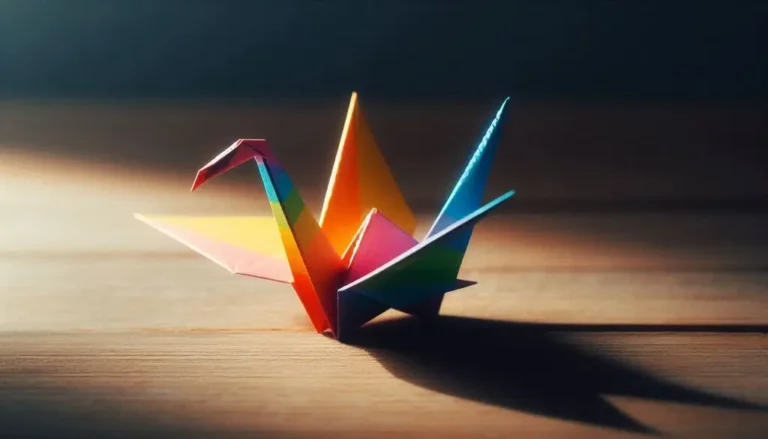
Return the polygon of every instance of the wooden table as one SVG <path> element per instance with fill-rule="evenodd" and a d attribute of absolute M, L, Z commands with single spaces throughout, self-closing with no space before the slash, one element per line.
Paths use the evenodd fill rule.
<path fill-rule="evenodd" d="M 345 345 L 312 332 L 294 293 L 286 286 L 233 275 L 132 219 L 131 213 L 266 213 L 261 189 L 212 186 L 191 197 L 186 193 L 189 182 L 3 152 L 0 212 L 0 437 L 339 437 L 457 437 L 592 438 L 640 436 L 651 433 L 684 438 L 764 438 L 768 428 L 768 249 L 765 214 L 505 215 L 493 217 L 479 226 L 461 275 L 480 284 L 445 298 L 444 318 L 426 325 L 391 314 L 361 330 L 353 344 Z"/>

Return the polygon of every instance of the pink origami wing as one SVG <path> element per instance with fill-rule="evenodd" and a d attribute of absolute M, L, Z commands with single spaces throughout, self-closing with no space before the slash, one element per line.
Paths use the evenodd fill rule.
<path fill-rule="evenodd" d="M 235 274 L 247 275 L 285 283 L 293 283 L 293 277 L 282 244 L 277 226 L 272 217 L 208 217 L 174 216 L 151 217 L 135 214 L 136 218 L 187 246 Z"/>

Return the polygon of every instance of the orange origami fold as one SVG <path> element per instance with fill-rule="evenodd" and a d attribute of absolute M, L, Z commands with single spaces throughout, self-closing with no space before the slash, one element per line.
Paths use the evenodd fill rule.
<path fill-rule="evenodd" d="M 514 191 L 509 191 L 485 205 L 481 205 L 499 135 L 498 125 L 506 113 L 508 98 L 504 100 L 430 230 L 421 242 L 413 238 L 416 220 L 379 149 L 358 105 L 357 95 L 353 92 L 319 222 L 306 206 L 287 173 L 265 140 L 241 138 L 199 170 L 192 191 L 209 179 L 243 163 L 253 161 L 257 163 L 274 217 L 150 217 L 137 214 L 137 218 L 186 245 L 234 273 L 290 283 L 298 295 L 316 331 L 329 333 L 339 339 L 390 308 L 422 317 L 438 314 L 445 293 L 473 284 L 457 277 L 475 224 L 499 204 L 513 196 Z"/>

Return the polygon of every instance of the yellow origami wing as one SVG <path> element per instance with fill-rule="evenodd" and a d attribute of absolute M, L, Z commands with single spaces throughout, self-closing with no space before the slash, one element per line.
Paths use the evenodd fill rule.
<path fill-rule="evenodd" d="M 345 123 L 321 214 L 320 224 L 337 253 L 342 255 L 359 229 L 361 223 L 372 208 L 376 209 L 406 233 L 412 235 L 416 227 L 416 220 L 389 168 L 358 105 L 357 93 L 353 93 L 349 105 Z"/>
<path fill-rule="evenodd" d="M 188 247 L 227 269 L 232 273 L 251 276 L 287 283 L 294 282 L 286 256 L 276 222 L 272 216 L 264 217 L 212 217 L 178 216 L 147 216 L 136 214 L 135 217 L 161 232 L 177 240 Z"/>

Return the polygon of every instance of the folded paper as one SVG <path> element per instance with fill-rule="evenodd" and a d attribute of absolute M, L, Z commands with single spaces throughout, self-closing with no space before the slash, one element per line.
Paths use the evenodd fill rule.
<path fill-rule="evenodd" d="M 234 273 L 292 284 L 315 330 L 342 339 L 360 326 L 389 309 L 394 309 L 417 316 L 433 316 L 439 313 L 444 294 L 475 283 L 457 278 L 475 224 L 515 194 L 512 190 L 483 205 L 482 200 L 500 133 L 499 127 L 505 116 L 508 98 L 502 103 L 436 219 L 421 242 L 415 239 L 416 220 L 389 168 L 360 109 L 357 94 L 353 92 L 319 221 L 308 209 L 288 174 L 266 141 L 261 139 L 239 139 L 199 170 L 192 186 L 193 191 L 208 180 L 246 162 L 256 162 L 273 213 L 273 217 L 192 217 L 135 215 L 139 219 Z"/>

